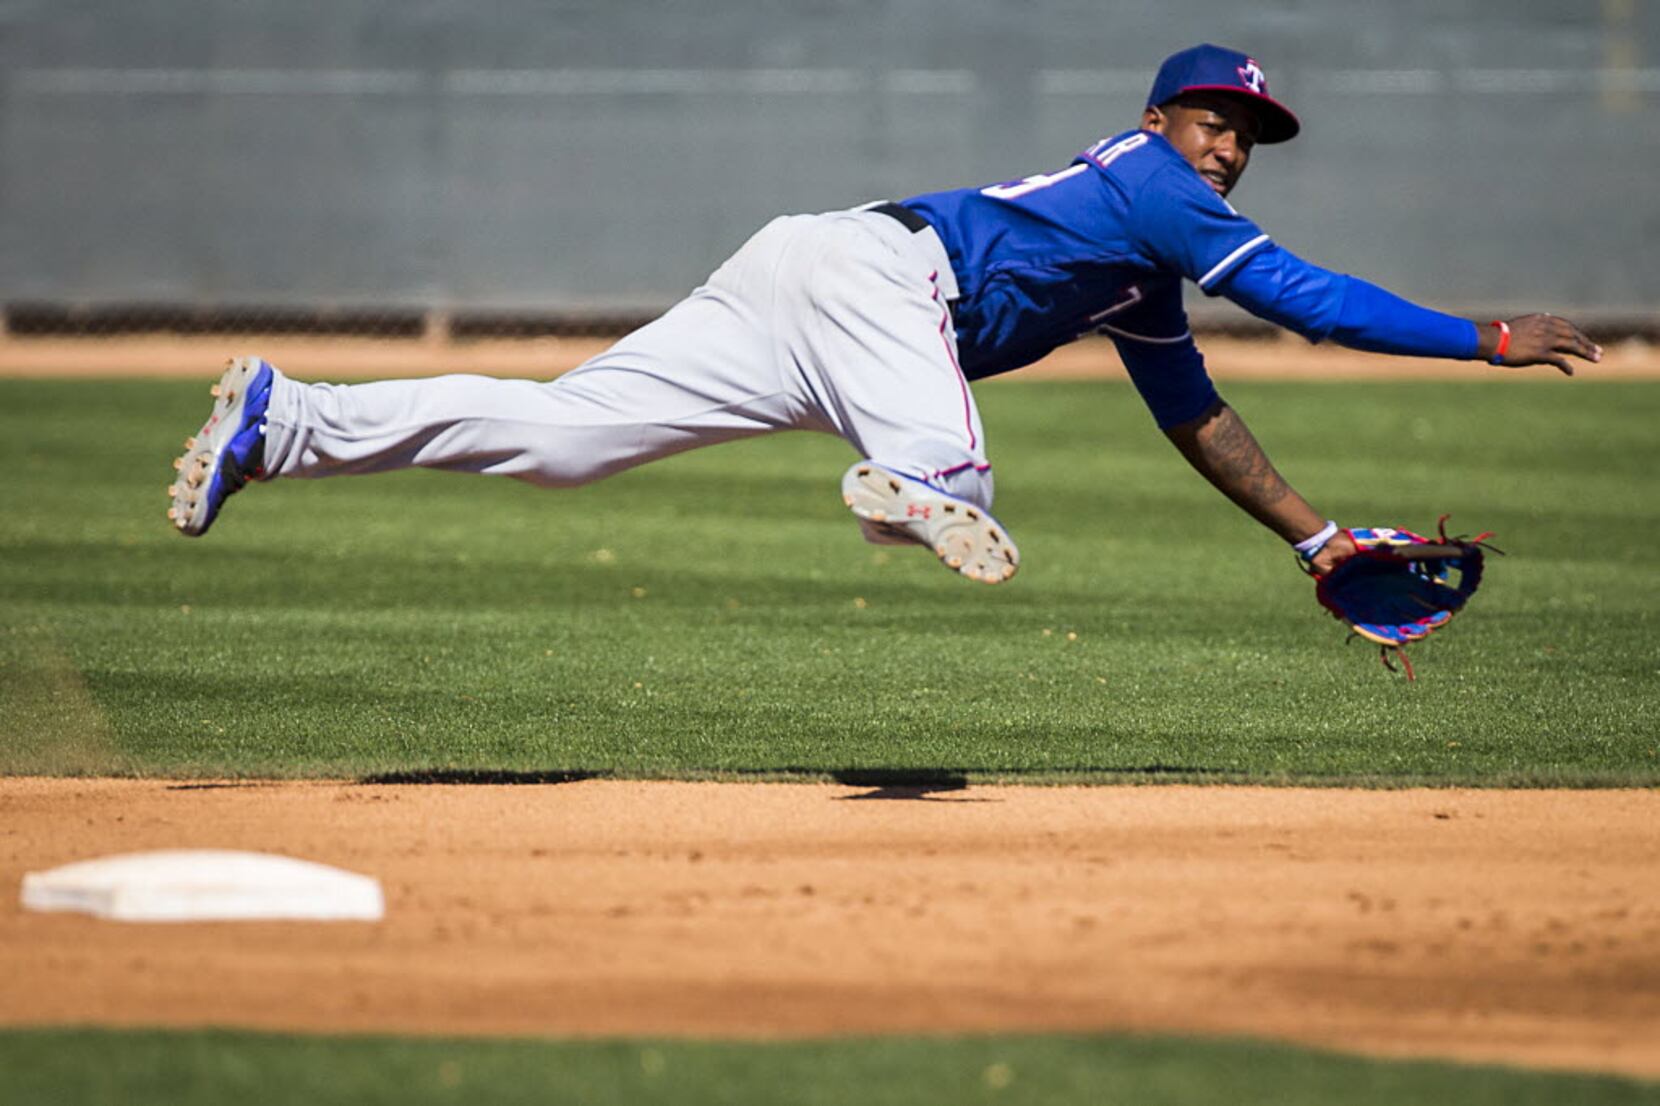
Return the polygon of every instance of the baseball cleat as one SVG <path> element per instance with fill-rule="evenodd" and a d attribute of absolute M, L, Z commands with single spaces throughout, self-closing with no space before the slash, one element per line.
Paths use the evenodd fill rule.
<path fill-rule="evenodd" d="M 1019 553 L 998 521 L 980 507 L 872 461 L 862 461 L 849 468 L 842 481 L 843 501 L 858 519 L 866 540 L 878 544 L 919 544 L 931 550 L 945 566 L 969 578 L 992 585 L 1010 579 L 1018 571 Z"/>
<path fill-rule="evenodd" d="M 167 516 L 173 526 L 185 536 L 201 536 L 212 524 L 225 499 L 241 489 L 251 479 L 265 479 L 264 458 L 266 415 L 275 370 L 259 357 L 241 357 L 230 360 L 218 383 L 209 390 L 215 401 L 211 415 L 196 436 L 186 440 L 184 454 L 172 463 L 179 477 L 167 488 L 172 501 Z"/>

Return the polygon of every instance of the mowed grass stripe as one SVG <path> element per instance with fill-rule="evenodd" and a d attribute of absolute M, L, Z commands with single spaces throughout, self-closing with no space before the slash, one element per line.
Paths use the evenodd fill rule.
<path fill-rule="evenodd" d="M 863 545 L 836 492 L 850 449 L 830 437 L 794 433 L 687 454 L 584 489 L 552 493 L 506 480 L 427 473 L 263 485 L 236 499 L 208 538 L 186 542 L 164 524 L 169 459 L 206 409 L 205 383 L 0 382 L 0 771 L 208 776 L 355 776 L 437 769 L 682 776 L 948 770 L 1018 780 L 1197 779 L 1346 783 L 1650 785 L 1660 781 L 1660 505 L 1650 488 L 1660 448 L 1647 423 L 1657 385 L 1502 379 L 1487 383 L 1233 384 L 1226 389 L 1287 475 L 1320 506 L 1347 522 L 1430 528 L 1448 510 L 1455 530 L 1495 529 L 1502 549 L 1472 610 L 1415 652 L 1417 684 L 1391 676 L 1318 607 L 1286 550 L 1185 468 L 1127 386 L 1106 382 L 999 383 L 980 390 L 999 483 L 998 512 L 1023 547 L 1024 571 L 1009 585 L 987 589 L 951 576 L 920 551 Z"/>
<path fill-rule="evenodd" d="M 51 1030 L 0 1031 L 0 1060 L 12 1101 L 62 1104 L 120 1103 L 124 1106 L 319 1103 L 392 1104 L 578 1102 L 589 1104 L 795 1103 L 923 1106 L 930 1103 L 1067 1104 L 1130 1102 L 1148 1106 L 1219 1102 L 1322 1106 L 1438 1102 L 1482 1106 L 1613 1106 L 1660 1102 L 1660 1085 L 1615 1077 L 1545 1073 L 1429 1062 L 1390 1062 L 1255 1042 L 1122 1037 L 1006 1037 L 951 1039 L 875 1039 L 769 1044 L 662 1041 L 537 1042 L 285 1037 L 218 1031 Z"/>

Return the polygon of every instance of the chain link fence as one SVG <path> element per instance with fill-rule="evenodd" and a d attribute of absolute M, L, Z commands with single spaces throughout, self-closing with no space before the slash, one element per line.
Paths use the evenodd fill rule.
<path fill-rule="evenodd" d="M 116 339 L 144 336 L 198 337 L 211 336 L 289 336 L 454 342 L 556 338 L 617 338 L 655 318 L 655 312 L 576 311 L 542 312 L 472 310 L 459 312 L 397 308 L 212 307 L 188 304 L 132 303 L 76 305 L 48 302 L 18 302 L 3 308 L 4 334 L 13 339 L 49 338 Z"/>

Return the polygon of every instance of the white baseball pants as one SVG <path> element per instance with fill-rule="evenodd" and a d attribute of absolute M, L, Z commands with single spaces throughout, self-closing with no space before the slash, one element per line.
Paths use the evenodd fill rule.
<path fill-rule="evenodd" d="M 947 301 L 956 297 L 955 279 L 939 237 L 931 230 L 914 233 L 887 215 L 863 210 L 780 217 L 762 229 L 685 301 L 583 365 L 548 383 L 462 375 L 350 385 L 301 384 L 279 376 L 268 407 L 266 471 L 282 477 L 317 477 L 418 467 L 507 475 L 552 488 L 580 485 L 649 461 L 701 446 L 777 431 L 810 430 L 839 434 L 862 455 L 990 509 L 993 487 L 979 414 L 960 367 Z"/>

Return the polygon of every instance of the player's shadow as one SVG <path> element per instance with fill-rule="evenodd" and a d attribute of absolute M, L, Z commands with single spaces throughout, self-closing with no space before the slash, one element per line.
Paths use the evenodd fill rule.
<path fill-rule="evenodd" d="M 821 779 L 827 774 L 838 784 L 870 790 L 857 794 L 838 796 L 836 801 L 896 800 L 939 802 L 1000 802 L 994 787 L 981 787 L 972 796 L 957 794 L 969 790 L 971 771 L 1008 781 L 1017 780 L 1023 773 L 1006 769 L 887 769 L 877 768 L 843 769 L 826 773 L 821 767 L 794 767 L 759 769 L 723 769 L 718 776 Z M 613 771 L 568 769 L 526 770 L 447 768 L 423 768 L 364 775 L 357 782 L 368 785 L 547 785 L 616 778 Z M 1138 777 L 1162 777 L 1202 781 L 1232 779 L 1230 772 L 1220 768 L 1156 764 L 1134 767 L 1090 768 L 1081 770 L 1088 779 L 1119 777 L 1122 783 Z M 172 785 L 176 790 L 269 786 L 261 781 L 211 781 Z"/>
<path fill-rule="evenodd" d="M 933 798 L 938 794 L 964 791 L 970 786 L 966 774 L 960 771 L 916 769 L 912 770 L 854 769 L 831 773 L 833 780 L 848 786 L 873 788 L 866 793 L 839 797 L 838 801 L 899 800 L 941 802 L 990 802 L 998 800 L 987 797 L 963 798 Z"/>

